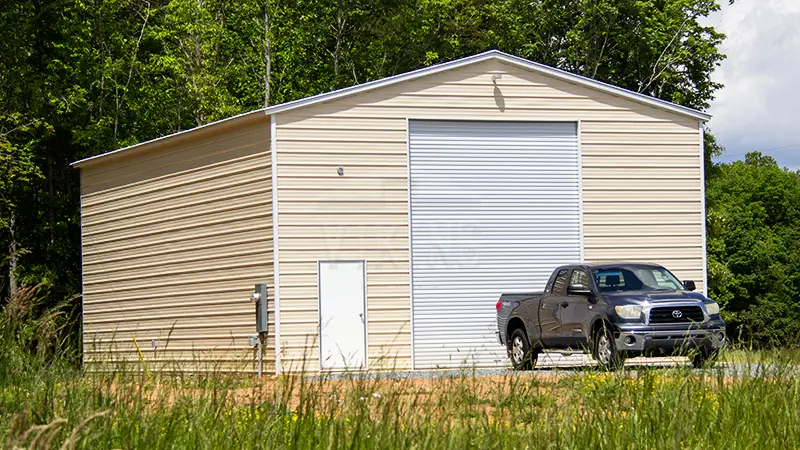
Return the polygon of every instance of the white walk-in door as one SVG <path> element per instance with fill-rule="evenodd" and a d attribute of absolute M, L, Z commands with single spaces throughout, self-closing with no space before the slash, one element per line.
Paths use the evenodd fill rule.
<path fill-rule="evenodd" d="M 318 268 L 319 274 L 320 347 L 320 365 L 322 369 L 333 370 L 360 369 L 366 366 L 365 261 L 321 261 Z"/>
<path fill-rule="evenodd" d="M 505 363 L 506 355 L 496 336 L 495 304 L 502 292 L 523 292 L 543 289 L 552 269 L 561 264 L 578 262 L 581 258 L 580 181 L 577 122 L 515 122 L 410 120 L 409 128 L 413 356 L 415 368 L 456 367 L 469 365 L 492 366 Z"/>

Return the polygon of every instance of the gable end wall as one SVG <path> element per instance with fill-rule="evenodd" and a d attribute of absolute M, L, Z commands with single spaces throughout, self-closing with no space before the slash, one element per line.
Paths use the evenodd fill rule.
<path fill-rule="evenodd" d="M 522 120 L 552 120 L 579 121 L 582 162 L 584 257 L 586 261 L 620 260 L 649 261 L 663 264 L 681 278 L 698 280 L 698 289 L 704 289 L 703 200 L 701 138 L 698 120 L 547 77 L 496 61 L 487 61 L 332 101 L 277 114 L 276 138 L 280 286 L 281 362 L 282 370 L 318 370 L 318 312 L 316 260 L 367 259 L 368 368 L 407 368 L 411 366 L 407 127 L 407 119 Z M 495 84 L 491 81 L 494 74 L 503 75 Z M 344 169 L 344 177 L 337 174 L 338 166 Z"/>

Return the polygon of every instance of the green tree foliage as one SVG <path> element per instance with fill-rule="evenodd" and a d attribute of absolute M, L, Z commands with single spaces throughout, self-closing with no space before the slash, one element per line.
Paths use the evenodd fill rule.
<path fill-rule="evenodd" d="M 724 36 L 709 27 L 702 26 L 697 19 L 719 9 L 715 1 L 696 1 L 582 0 L 573 1 L 545 0 L 534 1 L 504 0 L 495 4 L 492 9 L 496 21 L 510 18 L 509 27 L 501 27 L 491 33 L 493 41 L 489 43 L 519 55 L 576 73 L 612 83 L 632 90 L 687 106 L 705 109 L 720 85 L 711 81 L 711 73 L 723 56 L 717 49 Z"/>
<path fill-rule="evenodd" d="M 79 291 L 79 176 L 69 162 L 264 106 L 284 102 L 446 61 L 494 48 L 660 98 L 696 108 L 706 108 L 719 86 L 711 80 L 711 72 L 723 57 L 718 48 L 723 36 L 712 28 L 702 26 L 698 20 L 719 7 L 711 0 L 80 0 L 17 0 L 0 7 L 0 143 L 4 167 L 0 227 L 0 248 L 8 249 L 3 261 L 1 298 L 9 296 L 11 273 L 24 284 L 46 282 L 42 292 L 52 304 Z"/>
<path fill-rule="evenodd" d="M 69 144 L 72 127 L 78 125 L 72 112 L 76 101 L 82 95 L 72 81 L 75 70 L 65 62 L 74 51 L 66 46 L 73 30 L 62 21 L 62 14 L 71 14 L 70 8 L 36 2 L 6 2 L 0 12 L 0 152 L 2 156 L 3 171 L 0 186 L 2 193 L 0 240 L 5 251 L 3 262 L 4 297 L 19 284 L 47 283 L 55 297 L 64 298 L 78 289 L 77 216 L 77 176 L 67 164 L 77 156 Z"/>
<path fill-rule="evenodd" d="M 708 264 L 710 295 L 724 306 L 728 319 L 745 341 L 762 346 L 795 344 L 800 332 L 800 272 L 796 269 L 800 263 L 800 230 L 797 225 L 800 221 L 800 173 L 780 168 L 772 157 L 753 152 L 747 155 L 744 161 L 717 165 L 711 169 L 707 185 L 707 202 Z"/>
<path fill-rule="evenodd" d="M 31 194 L 31 184 L 43 177 L 40 169 L 35 162 L 35 151 L 41 139 L 46 139 L 53 130 L 34 120 L 28 123 L 20 123 L 21 120 L 27 120 L 17 115 L 0 117 L 0 168 L 4 175 L 0 180 L 0 229 L 7 234 L 9 252 L 5 255 L 5 262 L 8 266 L 8 289 L 10 297 L 16 295 L 19 285 L 16 271 L 22 251 L 19 247 L 20 226 L 19 217 L 25 217 L 25 205 L 21 202 Z"/>

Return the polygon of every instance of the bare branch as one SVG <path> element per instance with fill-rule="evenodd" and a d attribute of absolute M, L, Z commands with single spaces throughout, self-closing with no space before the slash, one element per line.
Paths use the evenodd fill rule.
<path fill-rule="evenodd" d="M 683 21 L 681 25 L 667 45 L 665 47 L 657 60 L 654 64 L 652 73 L 646 84 L 640 84 L 639 93 L 643 92 L 646 89 L 664 72 L 668 65 L 665 65 L 664 69 L 657 73 L 659 64 L 669 48 L 670 48 L 675 41 L 682 32 L 687 22 L 690 18 L 688 15 Z"/>
<path fill-rule="evenodd" d="M 119 113 L 124 103 L 128 88 L 131 82 L 136 60 L 145 29 L 149 20 L 151 9 L 151 5 L 149 1 L 145 0 L 146 10 L 143 16 L 141 10 L 137 13 L 144 19 L 132 53 L 128 72 L 127 79 L 123 88 L 121 96 L 117 95 L 116 98 L 116 109 L 114 117 L 114 133 L 113 131 L 114 140 L 116 143 L 118 131 Z M 118 85 L 114 79 L 115 89 L 118 93 Z"/>

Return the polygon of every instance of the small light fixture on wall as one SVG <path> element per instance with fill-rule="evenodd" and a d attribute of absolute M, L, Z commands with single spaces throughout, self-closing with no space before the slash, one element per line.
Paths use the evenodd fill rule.
<path fill-rule="evenodd" d="M 344 172 L 343 167 L 338 167 L 337 172 L 339 176 L 343 176 L 344 174 Z"/>
<path fill-rule="evenodd" d="M 502 74 L 493 74 L 491 77 L 492 82 L 495 83 L 499 80 L 502 79 Z"/>

